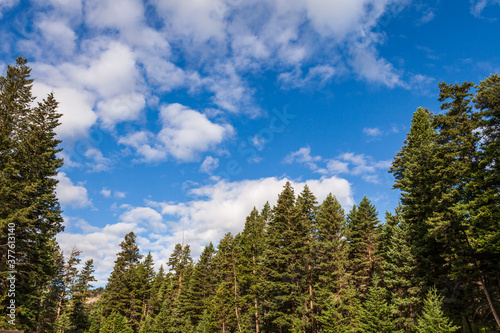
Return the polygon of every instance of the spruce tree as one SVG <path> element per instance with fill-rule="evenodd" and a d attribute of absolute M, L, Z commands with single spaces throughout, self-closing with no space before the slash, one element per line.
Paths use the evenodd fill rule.
<path fill-rule="evenodd" d="M 18 310 L 16 320 L 18 329 L 34 330 L 40 319 L 42 294 L 47 284 L 56 275 L 56 268 L 53 264 L 53 255 L 56 250 L 55 243 L 55 235 L 63 229 L 61 211 L 55 192 L 57 171 L 62 165 L 62 159 L 57 158 L 59 141 L 55 137 L 55 130 L 59 124 L 59 119 L 61 115 L 57 113 L 57 102 L 52 94 L 36 106 L 33 105 L 31 70 L 27 65 L 27 60 L 19 57 L 15 66 L 8 66 L 6 76 L 0 78 L 0 242 L 0 266 L 1 278 L 5 279 L 9 269 L 7 236 L 9 232 L 15 234 L 16 258 L 15 268 L 16 274 L 16 303 L 24 305 Z M 0 289 L 0 299 L 3 303 L 0 309 L 0 327 L 13 328 L 3 321 L 6 314 L 6 284 L 1 284 Z"/>
<path fill-rule="evenodd" d="M 353 283 L 361 298 L 366 296 L 374 274 L 379 269 L 380 260 L 378 250 L 379 233 L 380 233 L 376 209 L 365 196 L 361 201 L 358 206 L 354 206 L 347 217 L 347 223 L 345 233 L 348 243 L 347 251 L 348 253 L 348 272 Z"/>
<path fill-rule="evenodd" d="M 249 330 L 253 330 L 258 333 L 261 329 L 262 313 L 263 287 L 263 255 L 265 248 L 265 221 L 254 206 L 254 208 L 246 219 L 244 230 L 238 238 L 237 261 L 238 278 L 241 292 L 241 305 L 244 315 L 242 320 L 244 327 Z"/>
<path fill-rule="evenodd" d="M 429 232 L 428 220 L 432 215 L 437 203 L 439 190 L 434 185 L 440 175 L 435 173 L 437 143 L 437 134 L 432 124 L 432 114 L 426 109 L 419 107 L 413 115 L 411 127 L 403 146 L 394 159 L 390 171 L 394 176 L 396 181 L 393 187 L 401 191 L 401 214 L 409 229 L 410 245 L 414 247 L 418 266 L 418 275 L 423 277 L 428 286 L 436 284 L 436 277 L 442 274 L 442 269 L 444 262 L 441 256 L 442 247 Z"/>
<path fill-rule="evenodd" d="M 277 204 L 273 209 L 273 217 L 269 222 L 267 230 L 268 234 L 265 255 L 266 290 L 268 294 L 266 298 L 266 330 L 271 331 L 282 330 L 286 331 L 305 330 L 309 322 L 306 316 L 308 309 L 308 297 L 305 291 L 304 277 L 308 276 L 307 267 L 305 263 L 308 246 L 307 242 L 308 238 L 307 230 L 301 221 L 295 202 L 294 190 L 288 181 L 278 198 Z"/>
<path fill-rule="evenodd" d="M 211 297 L 215 294 L 216 286 L 214 267 L 213 258 L 214 260 L 215 250 L 213 244 L 209 243 L 202 252 L 198 261 L 194 267 L 189 290 L 189 297 L 190 301 L 187 310 L 192 319 L 194 324 L 197 325 L 202 318 L 206 309 L 207 309 Z"/>
<path fill-rule="evenodd" d="M 388 291 L 390 302 L 394 307 L 397 323 L 396 327 L 408 332 L 413 325 L 416 317 L 417 311 L 421 303 L 422 293 L 421 279 L 417 276 L 417 263 L 413 248 L 410 244 L 410 240 L 408 232 L 409 228 L 397 209 L 396 215 L 387 214 L 383 234 L 387 239 L 387 243 L 384 250 L 381 252 L 383 259 L 381 266 L 383 279 L 382 283 Z"/>
<path fill-rule="evenodd" d="M 345 222 L 344 211 L 336 198 L 330 193 L 320 206 L 316 217 L 317 239 L 316 249 L 317 253 L 317 277 L 315 287 L 319 305 L 318 313 L 321 313 L 333 299 L 339 295 L 340 289 L 346 287 L 347 284 L 345 266 L 346 262 L 345 242 L 343 238 L 342 232 Z"/>
<path fill-rule="evenodd" d="M 126 316 L 129 320 L 131 316 L 135 317 L 137 312 L 134 295 L 132 288 L 131 282 L 133 282 L 136 267 L 143 256 L 139 252 L 139 248 L 136 242 L 136 238 L 135 233 L 131 232 L 126 235 L 120 245 L 121 250 L 117 255 L 114 267 L 109 278 L 103 298 L 104 305 L 103 314 L 106 317 L 115 312 Z"/>
<path fill-rule="evenodd" d="M 415 327 L 415 331 L 419 333 L 432 333 L 436 332 L 449 333 L 455 332 L 459 329 L 457 326 L 453 326 L 452 322 L 444 315 L 442 308 L 442 301 L 443 297 L 439 296 L 435 288 L 431 288 L 427 294 L 424 304 L 422 315 L 418 319 L 417 324 Z"/>
<path fill-rule="evenodd" d="M 392 304 L 387 303 L 387 290 L 380 286 L 380 281 L 376 274 L 374 276 L 372 286 L 371 286 L 361 309 L 360 322 L 360 329 L 362 332 L 373 333 L 388 333 L 396 331 L 396 321 L 393 317 L 395 310 Z"/>

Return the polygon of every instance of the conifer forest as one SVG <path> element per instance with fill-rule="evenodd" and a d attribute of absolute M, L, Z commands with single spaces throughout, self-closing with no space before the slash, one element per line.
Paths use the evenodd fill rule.
<path fill-rule="evenodd" d="M 249 211 L 243 230 L 207 244 L 197 261 L 193 260 L 189 244 L 177 243 L 166 264 L 156 269 L 152 253 L 141 253 L 133 230 L 125 234 L 105 288 L 95 288 L 94 261 L 81 262 L 81 252 L 76 246 L 71 253 L 62 253 L 55 236 L 63 230 L 62 210 L 55 193 L 56 176 L 63 163 L 55 130 L 59 124 L 58 102 L 51 93 L 35 105 L 29 67 L 25 59 L 19 57 L 0 80 L 0 329 L 30 332 L 151 333 L 280 332 L 378 332 L 500 332 L 500 76 L 494 73 L 480 82 L 439 83 L 440 110 L 431 111 L 423 107 L 416 108 L 406 138 L 388 171 L 394 178 L 393 191 L 400 193 L 400 205 L 380 219 L 376 206 L 366 196 L 346 212 L 332 193 L 320 203 L 308 186 L 295 188 L 287 181 L 274 206 L 267 204 Z"/>

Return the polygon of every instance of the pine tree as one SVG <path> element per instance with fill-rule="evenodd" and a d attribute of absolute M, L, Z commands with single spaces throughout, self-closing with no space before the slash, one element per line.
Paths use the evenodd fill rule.
<path fill-rule="evenodd" d="M 244 230 L 238 238 L 237 261 L 238 278 L 241 292 L 241 305 L 242 313 L 246 314 L 242 320 L 244 328 L 253 330 L 258 333 L 260 329 L 262 317 L 263 279 L 263 255 L 265 248 L 265 221 L 255 207 L 246 219 Z"/>
<path fill-rule="evenodd" d="M 488 303 L 491 312 L 495 319 L 498 328 L 500 328 L 500 320 L 498 310 L 500 303 L 493 301 L 500 299 L 500 279 L 498 273 L 500 269 L 500 264 L 498 260 L 500 256 L 500 237 L 498 232 L 500 225 L 500 198 L 499 194 L 500 178 L 500 75 L 492 74 L 477 86 L 478 91 L 473 102 L 479 110 L 479 127 L 482 131 L 482 138 L 478 152 L 478 164 L 476 173 L 472 175 L 473 180 L 466 185 L 466 191 L 472 192 L 471 199 L 465 207 L 470 218 L 470 226 L 467 234 L 470 246 L 474 254 L 474 259 L 479 271 L 475 271 L 479 277 L 479 281 Z M 490 281 L 498 280 L 496 287 Z"/>
<path fill-rule="evenodd" d="M 89 295 L 89 291 L 93 286 L 90 284 L 96 280 L 93 275 L 94 270 L 93 262 L 93 258 L 86 261 L 84 266 L 78 274 L 76 282 L 73 287 L 73 296 L 71 300 L 71 306 L 69 311 L 70 317 L 70 322 L 72 323 L 71 332 L 79 333 L 87 330 L 90 326 L 90 308 L 84 303 Z"/>
<path fill-rule="evenodd" d="M 327 333 L 352 333 L 361 331 L 360 330 L 361 307 L 362 308 L 358 293 L 352 284 L 348 284 L 341 287 L 336 294 L 332 294 L 322 302 L 322 313 L 317 317 L 321 325 L 321 330 Z"/>
<path fill-rule="evenodd" d="M 383 234 L 387 239 L 387 243 L 384 250 L 381 251 L 383 259 L 382 264 L 383 279 L 382 283 L 389 292 L 389 299 L 394 308 L 397 321 L 397 328 L 408 332 L 413 325 L 417 311 L 421 303 L 422 293 L 421 281 L 417 275 L 417 262 L 415 257 L 413 248 L 410 244 L 410 240 L 408 232 L 408 226 L 402 218 L 398 209 L 395 215 L 387 214 Z"/>
<path fill-rule="evenodd" d="M 212 300 L 212 310 L 211 315 L 217 327 L 223 331 L 237 331 L 241 332 L 241 318 L 239 306 L 240 300 L 240 293 L 239 286 L 236 274 L 236 266 L 235 247 L 236 241 L 231 233 L 227 233 L 221 240 L 217 247 L 217 252 L 214 258 L 214 266 L 218 287 L 216 292 Z"/>
<path fill-rule="evenodd" d="M 5 279 L 11 263 L 8 259 L 8 247 L 7 237 L 9 233 L 15 234 L 16 260 L 15 264 L 17 293 L 16 302 L 24 306 L 17 311 L 16 328 L 30 330 L 34 330 L 40 319 L 42 294 L 47 284 L 56 275 L 56 268 L 53 264 L 53 257 L 55 246 L 55 235 L 63 229 L 61 211 L 55 192 L 57 171 L 62 165 L 62 159 L 57 158 L 59 141 L 55 137 L 55 129 L 59 125 L 56 100 L 52 94 L 33 107 L 34 98 L 31 92 L 33 80 L 29 79 L 30 71 L 26 59 L 19 57 L 15 66 L 8 66 L 6 77 L 0 77 L 0 242 L 0 266 L 1 278 Z M 0 288 L 0 300 L 7 303 L 5 283 Z M 0 317 L 5 318 L 6 303 L 1 303 Z M 0 322 L 1 327 L 13 327 L 5 324 Z"/>
<path fill-rule="evenodd" d="M 389 333 L 395 331 L 396 321 L 393 317 L 395 310 L 393 306 L 387 302 L 387 290 L 379 285 L 380 281 L 378 277 L 374 275 L 373 281 L 361 310 L 360 323 L 360 328 L 362 332 L 373 333 Z"/>
<path fill-rule="evenodd" d="M 361 201 L 358 206 L 354 206 L 347 218 L 347 223 L 345 232 L 348 242 L 348 265 L 347 269 L 357 291 L 362 299 L 366 296 L 374 274 L 378 268 L 380 259 L 378 254 L 379 228 L 379 222 L 375 207 L 365 196 Z"/>
<path fill-rule="evenodd" d="M 190 301 L 187 308 L 187 312 L 191 317 L 195 326 L 202 318 L 209 302 L 210 298 L 215 294 L 216 286 L 214 271 L 214 265 L 213 261 L 215 253 L 214 245 L 211 243 L 205 247 L 201 254 L 199 259 L 194 268 L 189 290 L 189 295 Z"/>
<path fill-rule="evenodd" d="M 128 324 L 127 318 L 116 312 L 109 315 L 104 322 L 101 329 L 100 329 L 99 333 L 133 333 L 134 331 Z"/>
<path fill-rule="evenodd" d="M 419 316 L 417 324 L 415 328 L 416 332 L 421 333 L 429 333 L 440 332 L 445 333 L 450 332 L 456 332 L 459 328 L 453 325 L 450 321 L 444 314 L 442 310 L 442 297 L 439 296 L 435 288 L 431 288 L 427 294 L 424 304 L 423 312 L 421 316 Z"/>
<path fill-rule="evenodd" d="M 137 315 L 137 310 L 134 295 L 131 284 L 134 278 L 135 269 L 142 257 L 139 252 L 139 248 L 136 242 L 136 238 L 135 233 L 131 232 L 126 235 L 120 245 L 121 251 L 117 255 L 114 267 L 109 278 L 103 298 L 104 305 L 103 314 L 106 317 L 115 312 L 126 316 L 129 320 Z"/>
<path fill-rule="evenodd" d="M 297 247 L 297 254 L 301 257 L 304 274 L 300 282 L 302 294 L 305 302 L 304 307 L 304 315 L 307 321 L 305 327 L 307 331 L 316 331 L 317 327 L 314 317 L 317 310 L 315 285 L 318 277 L 317 237 L 318 238 L 317 232 L 318 228 L 316 219 L 317 211 L 317 201 L 314 195 L 306 184 L 303 190 L 299 195 L 296 202 L 297 216 L 297 224 L 302 233 L 302 238 L 297 237 L 298 242 L 303 242 L 302 246 Z"/>
<path fill-rule="evenodd" d="M 440 255 L 442 251 L 442 247 L 429 233 L 428 219 L 432 216 L 434 208 L 437 204 L 438 190 L 434 185 L 440 175 L 435 173 L 437 143 L 437 134 L 432 125 L 432 114 L 426 109 L 419 107 L 413 115 L 411 127 L 403 146 L 394 159 L 390 172 L 394 175 L 396 181 L 393 187 L 401 191 L 401 203 L 402 217 L 409 227 L 410 244 L 414 247 L 418 266 L 418 275 L 423 277 L 427 285 L 435 285 L 436 277 L 441 275 L 444 262 Z"/>
<path fill-rule="evenodd" d="M 190 254 L 190 249 L 189 245 L 179 244 L 179 243 L 175 245 L 174 250 L 169 259 L 168 265 L 170 266 L 170 271 L 174 271 L 178 281 L 177 289 L 179 295 L 182 287 L 182 281 L 184 272 L 187 266 L 192 265 L 192 260 Z"/>
<path fill-rule="evenodd" d="M 317 267 L 318 275 L 315 286 L 319 307 L 318 311 L 319 315 L 330 305 L 332 301 L 338 299 L 341 288 L 346 287 L 348 282 L 346 278 L 345 265 L 346 258 L 345 245 L 342 235 L 342 229 L 345 223 L 344 211 L 336 198 L 330 193 L 320 206 L 316 216 L 317 238 L 316 253 L 317 251 Z"/>
<path fill-rule="evenodd" d="M 304 330 L 308 322 L 306 317 L 308 300 L 304 290 L 303 278 L 308 276 L 307 268 L 304 264 L 308 247 L 306 242 L 308 238 L 307 230 L 301 222 L 295 202 L 294 190 L 288 181 L 278 198 L 277 204 L 273 209 L 273 217 L 269 222 L 267 230 L 267 247 L 265 253 L 265 272 L 267 279 L 265 288 L 268 294 L 266 298 L 266 313 L 265 318 L 267 331 L 275 331 L 281 329 L 287 331 Z"/>

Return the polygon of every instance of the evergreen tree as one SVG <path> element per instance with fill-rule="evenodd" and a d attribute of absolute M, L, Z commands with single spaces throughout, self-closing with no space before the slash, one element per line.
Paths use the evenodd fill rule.
<path fill-rule="evenodd" d="M 190 301 L 187 308 L 188 313 L 191 317 L 195 326 L 201 320 L 208 305 L 211 296 L 215 295 L 216 285 L 213 258 L 214 260 L 215 250 L 213 244 L 211 243 L 206 246 L 201 254 L 199 259 L 194 268 L 189 291 L 189 295 Z"/>
<path fill-rule="evenodd" d="M 348 271 L 356 289 L 362 299 L 366 296 L 374 274 L 378 268 L 380 261 L 378 252 L 379 230 L 379 222 L 375 207 L 365 196 L 357 207 L 355 205 L 347 217 L 347 222 L 345 234 L 348 241 Z"/>
<path fill-rule="evenodd" d="M 258 333 L 260 330 L 260 323 L 262 316 L 263 280 L 263 255 L 265 248 L 265 221 L 255 207 L 246 219 L 246 222 L 242 233 L 239 238 L 237 255 L 238 267 L 238 277 L 241 293 L 241 304 L 242 312 L 246 314 L 245 319 L 242 319 L 243 325 L 249 330 L 253 330 Z"/>
<path fill-rule="evenodd" d="M 437 196 L 438 190 L 434 185 L 440 176 L 435 172 L 437 144 L 437 134 L 432 125 L 432 114 L 426 109 L 419 107 L 413 115 L 411 127 L 403 146 L 394 159 L 390 171 L 394 176 L 396 180 L 394 188 L 401 190 L 401 201 L 402 219 L 407 222 L 411 246 L 414 248 L 418 266 L 418 275 L 423 277 L 427 285 L 435 285 L 437 276 L 441 275 L 444 262 L 440 255 L 443 247 L 430 235 L 428 221 L 437 203 Z"/>
<path fill-rule="evenodd" d="M 73 295 L 69 312 L 71 325 L 71 332 L 79 333 L 87 330 L 90 326 L 90 308 L 84 303 L 89 295 L 89 291 L 93 286 L 90 284 L 96 280 L 93 275 L 94 270 L 93 262 L 93 258 L 86 261 L 84 266 L 78 275 L 73 288 Z"/>
<path fill-rule="evenodd" d="M 387 303 L 387 290 L 379 285 L 380 281 L 378 277 L 374 275 L 373 281 L 361 310 L 360 323 L 360 328 L 362 332 L 373 333 L 389 333 L 395 331 L 396 321 L 392 318 L 395 311 L 392 305 Z"/>
<path fill-rule="evenodd" d="M 321 323 L 321 330 L 327 333 L 352 333 L 360 331 L 361 303 L 357 292 L 352 284 L 346 284 L 336 294 L 332 294 L 322 302 L 322 309 L 321 314 L 317 317 L 319 322 Z"/>
<path fill-rule="evenodd" d="M 500 328 L 500 319 L 497 311 L 500 307 L 500 302 L 494 300 L 500 300 L 500 279 L 498 275 L 500 264 L 498 260 L 500 256 L 500 236 L 498 231 L 500 227 L 500 198 L 499 194 L 500 180 L 500 75 L 493 74 L 478 84 L 476 96 L 473 101 L 479 110 L 479 127 L 482 132 L 482 138 L 478 152 L 478 165 L 476 171 L 472 176 L 473 180 L 466 185 L 466 191 L 472 192 L 471 199 L 465 208 L 470 219 L 467 235 L 470 246 L 474 255 L 474 259 L 477 269 L 476 274 L 489 306 L 491 313 L 496 321 L 497 329 Z M 490 281 L 498 281 L 496 285 Z"/>
<path fill-rule="evenodd" d="M 394 308 L 397 320 L 397 328 L 408 332 L 413 325 L 417 311 L 421 303 L 422 294 L 421 289 L 421 282 L 417 275 L 417 263 L 408 233 L 408 226 L 402 218 L 398 209 L 395 216 L 388 214 L 386 216 L 386 221 L 383 234 L 387 239 L 387 244 L 382 252 L 383 260 L 382 264 L 383 280 L 383 284 L 389 292 L 389 299 Z"/>
<path fill-rule="evenodd" d="M 139 252 L 139 248 L 136 242 L 136 238 L 135 233 L 131 232 L 126 235 L 120 245 L 121 251 L 117 255 L 114 267 L 109 278 L 103 298 L 104 305 L 103 314 L 106 317 L 115 312 L 127 316 L 128 320 L 137 315 L 137 310 L 134 295 L 131 284 L 134 277 L 135 269 L 142 257 Z"/>
<path fill-rule="evenodd" d="M 455 332 L 459 329 L 457 326 L 453 326 L 449 319 L 445 316 L 442 310 L 442 297 L 439 296 L 435 288 L 431 288 L 427 294 L 424 304 L 423 312 L 421 316 L 419 316 L 417 324 L 415 328 L 416 332 L 421 333 L 429 333 L 440 332 L 445 333 L 450 332 Z"/>
<path fill-rule="evenodd" d="M 134 331 L 128 324 L 126 317 L 116 312 L 109 315 L 104 322 L 101 329 L 100 329 L 99 333 L 133 333 Z"/>
<path fill-rule="evenodd" d="M 227 233 L 221 240 L 217 247 L 217 252 L 214 261 L 214 265 L 218 287 L 216 292 L 212 300 L 212 310 L 211 314 L 216 326 L 223 331 L 237 331 L 241 332 L 241 319 L 239 306 L 240 292 L 236 274 L 235 249 L 236 240 L 231 233 Z"/>
<path fill-rule="evenodd" d="M 348 282 L 346 278 L 345 264 L 346 258 L 345 247 L 345 243 L 342 236 L 342 229 L 345 223 L 344 211 L 336 198 L 330 193 L 320 206 L 316 216 L 317 238 L 316 253 L 317 251 L 317 277 L 315 287 L 319 305 L 318 314 L 321 314 L 329 305 L 331 308 L 331 302 L 339 299 L 339 294 L 341 289 L 347 286 Z"/>
<path fill-rule="evenodd" d="M 178 280 L 177 288 L 179 295 L 182 287 L 182 281 L 184 272 L 187 267 L 192 265 L 192 260 L 190 254 L 190 249 L 189 245 L 179 244 L 179 243 L 175 245 L 174 250 L 169 259 L 168 265 L 170 266 L 170 271 L 174 271 L 176 276 Z"/>
<path fill-rule="evenodd" d="M 53 265 L 53 256 L 55 249 L 55 235 L 63 229 L 61 211 L 55 192 L 57 171 L 62 165 L 62 159 L 57 158 L 59 140 L 55 138 L 55 131 L 61 115 L 57 113 L 57 102 L 52 94 L 33 107 L 34 98 L 31 93 L 33 80 L 29 78 L 31 69 L 27 66 L 27 60 L 19 57 L 15 66 L 8 66 L 6 76 L 0 78 L 0 265 L 1 278 L 6 279 L 12 261 L 8 257 L 8 245 L 7 238 L 9 233 L 15 234 L 16 254 L 16 302 L 23 307 L 18 308 L 16 321 L 18 329 L 34 330 L 40 319 L 42 294 L 48 282 L 55 276 L 57 267 Z M 7 291 L 6 284 L 0 284 L 0 300 L 3 304 L 0 308 L 0 327 L 11 328 L 4 320 L 6 313 Z"/>
<path fill-rule="evenodd" d="M 308 238 L 307 231 L 298 217 L 298 211 L 295 205 L 294 190 L 288 181 L 278 198 L 277 204 L 273 209 L 273 217 L 269 223 L 267 230 L 268 234 L 265 255 L 265 273 L 267 277 L 266 288 L 268 294 L 266 298 L 266 331 L 272 331 L 281 330 L 285 331 L 304 330 L 308 322 L 306 318 L 308 298 L 303 291 L 303 279 L 308 273 L 304 265 L 305 256 L 308 246 L 306 242 Z"/>

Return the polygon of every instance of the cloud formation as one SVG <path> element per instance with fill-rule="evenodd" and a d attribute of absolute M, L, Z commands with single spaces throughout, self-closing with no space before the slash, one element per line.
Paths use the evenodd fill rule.
<path fill-rule="evenodd" d="M 337 175 L 346 174 L 356 176 L 361 176 L 364 181 L 376 184 L 380 182 L 377 171 L 387 171 L 391 164 L 392 160 L 382 161 L 376 161 L 370 156 L 363 154 L 358 154 L 350 152 L 340 154 L 334 158 L 324 158 L 320 156 L 312 156 L 310 146 L 300 148 L 300 149 L 287 155 L 283 161 L 285 163 L 296 163 L 305 165 L 313 172 L 325 175 Z"/>
<path fill-rule="evenodd" d="M 68 206 L 75 208 L 83 208 L 87 207 L 92 206 L 91 200 L 89 199 L 87 189 L 80 183 L 76 185 L 72 182 L 70 178 L 63 172 L 59 172 L 56 177 L 58 183 L 56 187 L 56 193 L 60 203 L 63 207 Z"/>
<path fill-rule="evenodd" d="M 192 161 L 198 158 L 199 154 L 213 149 L 234 133 L 234 129 L 231 125 L 211 122 L 204 114 L 177 103 L 162 107 L 160 114 L 162 129 L 156 134 L 145 130 L 131 133 L 124 137 L 120 138 L 119 143 L 135 148 L 138 154 L 142 156 L 142 161 L 147 162 L 157 162 L 165 160 L 169 155 L 180 161 Z"/>

